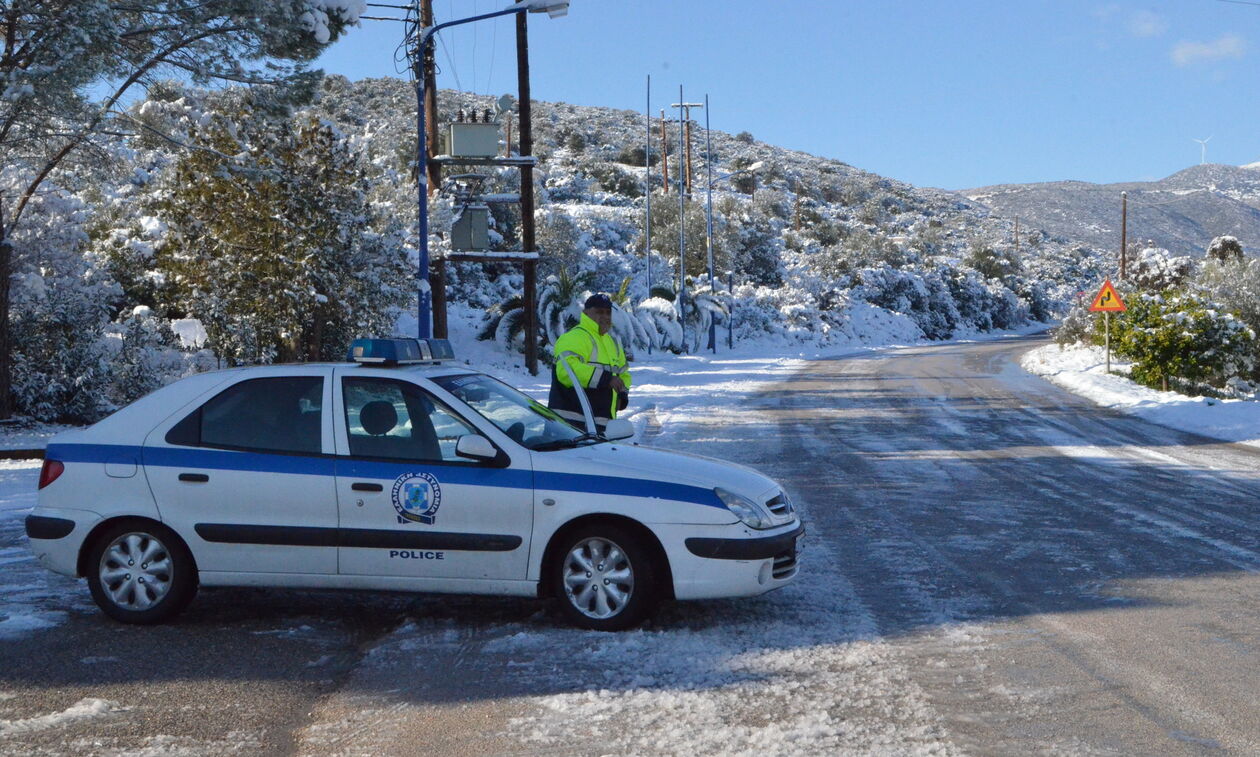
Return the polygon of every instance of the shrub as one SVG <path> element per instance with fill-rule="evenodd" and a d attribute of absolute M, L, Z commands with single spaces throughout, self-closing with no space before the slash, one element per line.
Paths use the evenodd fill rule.
<path fill-rule="evenodd" d="M 1208 259 L 1220 262 L 1238 261 L 1244 259 L 1244 252 L 1241 244 L 1237 238 L 1227 235 L 1214 238 L 1207 249 L 1206 254 Z"/>
<path fill-rule="evenodd" d="M 1118 354 L 1133 359 L 1131 375 L 1134 380 L 1149 386 L 1167 389 L 1170 381 L 1178 380 L 1196 389 L 1206 386 L 1221 388 L 1232 378 L 1248 374 L 1256 367 L 1256 333 L 1241 321 L 1198 293 L 1177 292 L 1172 294 L 1144 293 L 1130 298 L 1127 312 L 1113 324 L 1113 344 Z"/>

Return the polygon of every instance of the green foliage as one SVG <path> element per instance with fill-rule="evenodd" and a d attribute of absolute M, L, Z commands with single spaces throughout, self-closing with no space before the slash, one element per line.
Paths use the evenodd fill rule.
<path fill-rule="evenodd" d="M 641 167 L 645 165 L 645 161 L 647 157 L 647 153 L 644 147 L 640 145 L 641 146 L 625 147 L 620 151 L 615 159 L 615 162 L 632 166 Z M 659 151 L 654 149 L 651 154 L 651 165 L 656 166 L 659 162 Z"/>
<path fill-rule="evenodd" d="M 355 334 L 388 331 L 394 314 L 410 294 L 402 288 L 410 272 L 397 235 L 372 233 L 373 214 L 366 200 L 364 174 L 353 149 L 331 126 L 312 119 L 276 121 L 254 118 L 242 111 L 229 123 L 217 121 L 197 136 L 200 149 L 185 156 L 174 171 L 170 196 L 160 208 L 171 233 L 156 262 L 175 284 L 174 307 L 199 318 L 207 330 L 208 346 L 232 362 L 257 362 L 338 359 Z"/>
<path fill-rule="evenodd" d="M 638 178 L 628 173 L 613 162 L 595 162 L 584 167 L 583 172 L 595 180 L 604 191 L 633 198 L 643 196 L 643 190 L 641 182 Z"/>
<path fill-rule="evenodd" d="M 1230 314 L 1221 311 L 1199 294 L 1191 292 L 1175 292 L 1166 294 L 1145 293 L 1130 297 L 1127 303 L 1128 311 L 1112 322 L 1112 344 L 1117 353 L 1133 361 L 1131 376 L 1136 381 L 1149 386 L 1166 388 L 1170 382 L 1178 379 L 1194 387 L 1200 386 L 1223 387 L 1228 379 L 1254 370 L 1257 346 L 1256 333 Z"/>
<path fill-rule="evenodd" d="M 988 279 L 1004 280 L 1006 277 L 1018 274 L 1023 270 L 1022 262 L 1013 249 L 993 246 L 978 240 L 973 240 L 968 254 L 964 261 L 965 264 L 975 269 Z"/>

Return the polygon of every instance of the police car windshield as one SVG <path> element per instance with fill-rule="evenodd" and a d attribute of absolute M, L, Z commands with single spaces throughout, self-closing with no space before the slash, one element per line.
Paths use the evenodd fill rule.
<path fill-rule="evenodd" d="M 483 374 L 467 374 L 433 378 L 434 382 L 463 402 L 513 439 L 527 448 L 541 450 L 558 448 L 581 442 L 588 437 L 545 406 L 504 383 Z"/>

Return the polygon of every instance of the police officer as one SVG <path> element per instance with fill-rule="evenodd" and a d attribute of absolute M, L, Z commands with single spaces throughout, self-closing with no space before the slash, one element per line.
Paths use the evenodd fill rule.
<path fill-rule="evenodd" d="M 556 361 L 548 401 L 549 407 L 577 427 L 584 428 L 584 416 L 578 395 L 565 364 L 569 366 L 589 401 L 598 431 L 626 407 L 631 379 L 624 350 L 610 331 L 612 324 L 612 302 L 607 294 L 597 293 L 586 299 L 579 324 L 558 338 L 553 348 Z"/>

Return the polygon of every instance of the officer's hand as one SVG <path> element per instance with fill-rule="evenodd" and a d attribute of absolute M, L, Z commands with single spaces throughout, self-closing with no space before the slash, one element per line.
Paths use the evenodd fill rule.
<path fill-rule="evenodd" d="M 623 393 L 628 392 L 627 388 L 622 380 L 619 376 L 615 376 L 610 380 L 610 385 L 615 391 Z"/>

